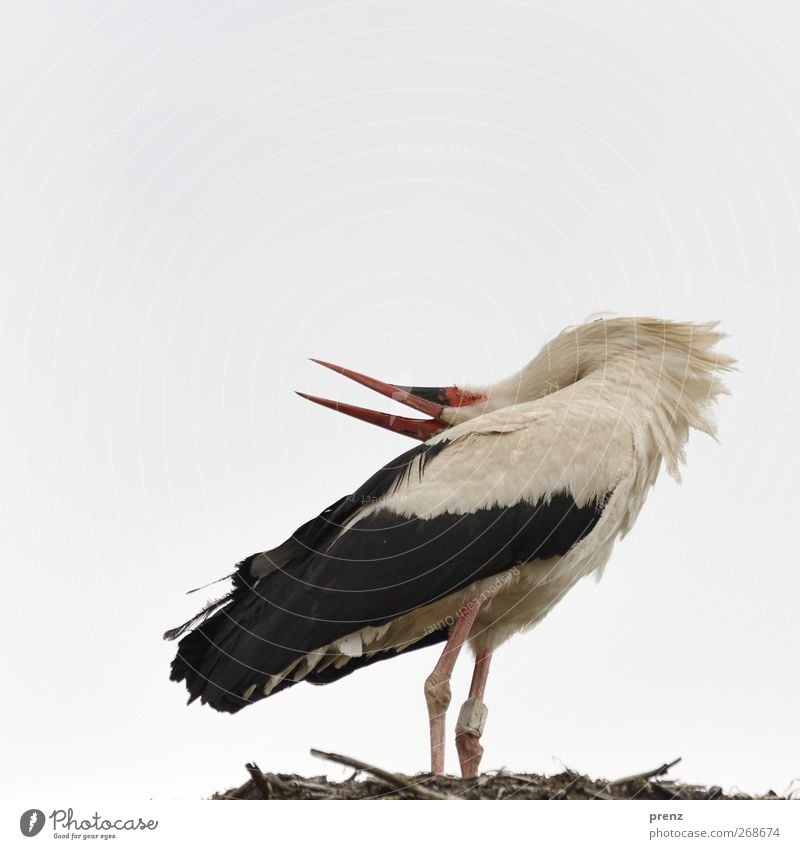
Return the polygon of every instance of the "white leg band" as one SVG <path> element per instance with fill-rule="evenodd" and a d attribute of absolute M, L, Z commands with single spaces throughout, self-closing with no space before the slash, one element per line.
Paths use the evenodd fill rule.
<path fill-rule="evenodd" d="M 461 707 L 456 727 L 456 734 L 467 733 L 480 738 L 483 732 L 488 713 L 488 709 L 484 703 L 477 699 L 468 699 Z"/>

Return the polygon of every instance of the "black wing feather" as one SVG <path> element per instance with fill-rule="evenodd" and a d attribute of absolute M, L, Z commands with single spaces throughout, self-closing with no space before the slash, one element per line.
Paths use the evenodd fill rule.
<path fill-rule="evenodd" d="M 533 505 L 523 502 L 507 508 L 486 508 L 467 514 L 445 514 L 427 519 L 402 517 L 385 509 L 374 512 L 334 540 L 343 521 L 368 497 L 378 497 L 391 489 L 425 446 L 420 446 L 380 471 L 355 493 L 331 506 L 317 519 L 303 526 L 285 546 L 292 545 L 297 553 L 280 568 L 273 568 L 258 578 L 251 570 L 260 554 L 241 563 L 228 603 L 181 640 L 171 678 L 185 681 L 192 701 L 198 697 L 218 710 L 234 712 L 264 696 L 260 688 L 269 676 L 280 674 L 296 660 L 367 625 L 381 625 L 404 613 L 425 606 L 476 581 L 500 573 L 518 563 L 562 555 L 594 528 L 602 513 L 605 498 L 580 507 L 564 492 Z M 308 675 L 311 683 L 325 683 L 350 672 L 346 668 Z M 443 633 L 425 636 L 424 646 L 445 638 Z M 393 655 L 383 654 L 355 665 L 362 666 Z M 249 700 L 241 695 L 252 683 L 257 686 Z M 273 693 L 295 683 L 287 679 L 275 686 Z"/>

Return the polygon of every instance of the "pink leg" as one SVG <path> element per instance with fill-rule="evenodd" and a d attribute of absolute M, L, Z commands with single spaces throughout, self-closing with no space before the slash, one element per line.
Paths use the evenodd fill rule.
<path fill-rule="evenodd" d="M 469 634 L 480 607 L 480 601 L 474 600 L 465 604 L 458 613 L 457 619 L 453 626 L 442 654 L 434 669 L 425 682 L 425 694 L 429 717 L 431 752 L 431 773 L 444 774 L 445 715 L 451 699 L 450 682 L 452 672 L 461 649 Z"/>
<path fill-rule="evenodd" d="M 492 652 L 484 649 L 477 653 L 468 699 L 462 707 L 456 729 L 456 745 L 461 766 L 462 777 L 467 778 L 477 777 L 483 750 L 479 741 L 487 713 L 483 698 L 487 681 Z"/>

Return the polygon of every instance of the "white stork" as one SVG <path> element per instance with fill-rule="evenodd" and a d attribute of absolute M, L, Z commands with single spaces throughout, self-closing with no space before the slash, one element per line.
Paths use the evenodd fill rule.
<path fill-rule="evenodd" d="M 296 530 L 282 545 L 246 558 L 235 568 L 231 592 L 164 637 L 181 638 L 170 678 L 185 682 L 191 698 L 232 713 L 298 682 L 329 683 L 367 665 L 443 641 L 446 647 L 424 686 L 430 724 L 431 772 L 444 772 L 445 713 L 450 701 L 449 679 L 463 644 L 469 642 L 476 657 L 471 687 L 456 724 L 456 743 L 463 777 L 476 776 L 483 750 L 479 742 L 487 712 L 483 699 L 492 652 L 513 635 L 537 624 L 581 577 L 603 571 L 616 539 L 629 531 L 663 463 L 677 480 L 690 427 L 715 435 L 707 409 L 725 389 L 719 374 L 732 368 L 735 360 L 714 350 L 722 335 L 713 323 L 699 324 L 620 316 L 565 329 L 517 374 L 492 386 L 471 389 L 398 387 L 323 362 L 335 370 L 432 417 L 413 420 L 306 396 L 325 405 L 424 441 L 378 471 L 362 485 Z"/>

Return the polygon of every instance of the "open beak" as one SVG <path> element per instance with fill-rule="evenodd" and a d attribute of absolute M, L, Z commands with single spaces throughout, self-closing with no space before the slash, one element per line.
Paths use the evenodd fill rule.
<path fill-rule="evenodd" d="M 386 429 L 423 441 L 449 427 L 451 423 L 442 418 L 443 409 L 478 403 L 485 400 L 485 396 L 461 390 L 456 387 L 406 387 L 384 382 L 334 364 L 312 358 L 312 361 L 332 370 L 377 392 L 427 415 L 432 418 L 420 419 L 394 415 L 298 392 L 300 396 L 323 406 Z"/>

